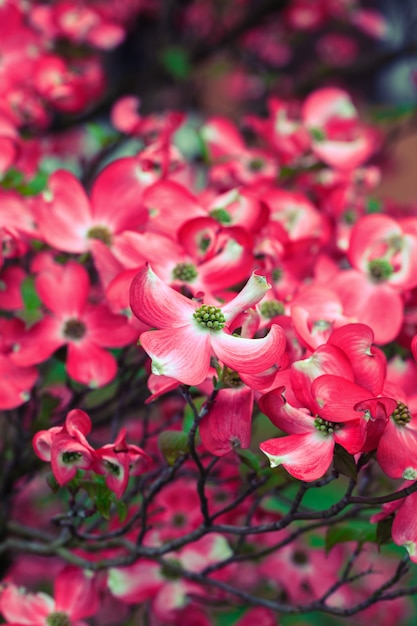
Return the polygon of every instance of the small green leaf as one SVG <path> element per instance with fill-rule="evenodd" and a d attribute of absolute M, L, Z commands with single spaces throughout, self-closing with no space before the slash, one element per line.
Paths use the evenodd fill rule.
<path fill-rule="evenodd" d="M 390 516 L 381 520 L 377 523 L 376 532 L 376 541 L 379 546 L 386 544 L 391 543 L 392 539 L 392 526 L 394 518 L 393 516 Z"/>
<path fill-rule="evenodd" d="M 367 542 L 376 543 L 376 534 L 375 527 L 369 524 L 368 526 L 361 528 L 352 524 L 353 525 L 337 525 L 329 527 L 326 534 L 325 545 L 326 553 L 328 554 L 334 546 L 340 543 L 353 541 L 362 544 Z"/>
<path fill-rule="evenodd" d="M 33 311 L 38 310 L 41 306 L 41 301 L 39 298 L 35 288 L 34 278 L 32 276 L 28 276 L 22 281 L 21 288 L 21 292 L 24 305 L 25 309 L 29 311 Z"/>
<path fill-rule="evenodd" d="M 22 195 L 27 196 L 31 196 L 36 195 L 43 191 L 46 187 L 48 182 L 48 174 L 40 170 L 36 174 L 33 179 L 32 179 L 27 183 L 19 186 L 18 190 Z"/>
<path fill-rule="evenodd" d="M 60 486 L 56 480 L 55 477 L 51 471 L 50 473 L 48 473 L 46 477 L 46 481 L 51 490 L 54 494 L 57 493 L 60 488 Z"/>
<path fill-rule="evenodd" d="M 333 462 L 333 466 L 336 471 L 341 474 L 351 478 L 356 481 L 357 477 L 357 469 L 354 457 L 347 452 L 343 447 L 336 443 Z"/>
<path fill-rule="evenodd" d="M 113 500 L 113 492 L 104 484 L 97 483 L 96 489 L 95 504 L 98 512 L 106 519 L 110 519 L 110 511 Z"/>
<path fill-rule="evenodd" d="M 322 129 L 318 128 L 311 128 L 310 130 L 310 134 L 313 140 L 317 142 L 325 141 L 326 137 L 325 133 Z"/>
<path fill-rule="evenodd" d="M 382 210 L 382 206 L 381 201 L 376 198 L 368 198 L 367 201 L 367 205 L 366 209 L 367 213 L 380 213 Z"/>
<path fill-rule="evenodd" d="M 158 446 L 161 453 L 169 465 L 173 465 L 178 458 L 188 453 L 188 437 L 187 433 L 180 431 L 163 431 L 158 438 Z"/>
<path fill-rule="evenodd" d="M 186 49 L 179 46 L 171 46 L 164 50 L 161 55 L 161 62 L 164 67 L 172 77 L 178 80 L 184 80 L 188 78 L 191 70 L 191 64 Z"/>
<path fill-rule="evenodd" d="M 40 406 L 37 415 L 36 422 L 36 426 L 37 430 L 43 429 L 39 426 L 42 425 L 46 427 L 50 426 L 49 425 L 49 419 L 54 411 L 60 403 L 60 399 L 58 397 L 51 395 L 47 393 L 42 393 L 40 402 Z"/>
<path fill-rule="evenodd" d="M 185 433 L 189 433 L 194 423 L 194 412 L 192 408 L 187 404 L 184 411 L 184 417 L 183 421 L 182 428 Z M 200 413 L 203 404 L 206 399 L 202 397 L 197 398 L 193 398 L 193 402 L 199 413 Z"/>
<path fill-rule="evenodd" d="M 245 465 L 250 469 L 256 473 L 259 473 L 261 469 L 261 466 L 259 457 L 249 450 L 245 449 L 237 448 L 235 451 L 238 456 L 244 465 Z"/>
<path fill-rule="evenodd" d="M 97 493 L 97 487 L 96 483 L 92 480 L 83 480 L 81 486 L 83 488 L 84 488 L 88 495 L 90 499 L 94 501 Z"/>
<path fill-rule="evenodd" d="M 24 179 L 23 173 L 15 168 L 10 168 L 5 174 L 2 179 L 0 184 L 3 188 L 8 189 L 15 189 L 21 184 Z"/>
<path fill-rule="evenodd" d="M 116 497 L 115 503 L 118 516 L 120 524 L 124 522 L 127 516 L 128 512 L 128 508 L 127 504 L 123 501 L 119 500 Z"/>
<path fill-rule="evenodd" d="M 53 357 L 48 360 L 47 366 L 43 374 L 43 381 L 46 386 L 57 384 L 65 384 L 67 379 L 65 363 Z"/>
<path fill-rule="evenodd" d="M 93 122 L 88 124 L 87 125 L 87 132 L 94 140 L 100 148 L 104 148 L 110 145 L 116 141 L 117 135 L 107 129 L 103 125 Z"/>

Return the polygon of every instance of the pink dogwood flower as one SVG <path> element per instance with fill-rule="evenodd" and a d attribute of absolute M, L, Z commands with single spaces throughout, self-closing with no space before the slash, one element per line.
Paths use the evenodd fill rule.
<path fill-rule="evenodd" d="M 78 469 L 92 469 L 95 458 L 95 452 L 86 439 L 91 430 L 91 421 L 87 413 L 78 409 L 68 412 L 64 426 L 58 426 L 37 432 L 33 439 L 33 447 L 37 456 L 44 461 L 51 462 L 52 471 L 59 485 L 64 485 L 74 477 Z"/>
<path fill-rule="evenodd" d="M 119 498 L 121 498 L 127 487 L 130 475 L 141 474 L 149 459 L 145 452 L 140 447 L 126 443 L 126 430 L 122 428 L 114 443 L 104 445 L 96 451 L 96 463 L 94 468 L 97 473 L 106 475 L 106 484 L 115 494 Z"/>
<path fill-rule="evenodd" d="M 274 365 L 279 365 L 284 354 L 286 341 L 284 331 L 277 325 L 272 325 L 269 334 L 262 338 L 252 339 L 231 335 L 231 324 L 238 315 L 261 300 L 266 291 L 270 288 L 264 276 L 253 273 L 247 284 L 237 296 L 225 305 L 219 306 L 204 304 L 188 299 L 161 281 L 149 266 L 145 266 L 137 275 L 131 284 L 130 299 L 132 311 L 140 320 L 158 329 L 141 333 L 140 343 L 152 360 L 152 373 L 172 377 L 187 385 L 198 385 L 204 381 L 210 368 L 210 360 L 213 355 L 229 368 L 247 374 L 259 373 Z"/>
<path fill-rule="evenodd" d="M 25 590 L 12 583 L 7 583 L 0 593 L 0 610 L 7 624 L 14 626 L 22 626 L 26 625 L 35 626 L 87 626 L 82 618 L 94 615 L 98 608 L 99 604 L 95 578 L 93 574 L 72 566 L 67 566 L 57 576 L 54 586 L 54 598 L 43 592 L 35 593 L 29 593 Z"/>
<path fill-rule="evenodd" d="M 137 333 L 129 325 L 126 317 L 113 314 L 105 304 L 90 304 L 89 299 L 91 286 L 88 274 L 84 267 L 70 260 L 65 266 L 56 264 L 39 272 L 35 280 L 36 288 L 40 298 L 50 312 L 46 314 L 43 319 L 33 325 L 15 344 L 12 359 L 15 364 L 21 366 L 30 366 L 47 360 L 59 348 L 67 344 L 68 348 L 66 363 L 67 372 L 74 380 L 92 387 L 100 387 L 110 382 L 117 374 L 117 363 L 113 355 L 103 348 L 114 348 L 124 346 L 135 340 Z"/>

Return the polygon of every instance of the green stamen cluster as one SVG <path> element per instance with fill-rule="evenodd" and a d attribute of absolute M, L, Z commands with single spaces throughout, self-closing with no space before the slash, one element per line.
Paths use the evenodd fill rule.
<path fill-rule="evenodd" d="M 119 476 L 120 472 L 120 466 L 117 465 L 117 464 L 109 462 L 110 461 L 105 461 L 105 465 L 106 467 L 112 475 L 117 476 Z"/>
<path fill-rule="evenodd" d="M 86 331 L 86 327 L 84 323 L 77 319 L 69 319 L 65 324 L 63 331 L 64 336 L 69 339 L 80 339 L 84 336 Z"/>
<path fill-rule="evenodd" d="M 199 248 L 201 252 L 204 252 L 208 249 L 211 242 L 211 241 L 210 237 L 203 237 L 199 242 Z"/>
<path fill-rule="evenodd" d="M 202 305 L 201 307 L 197 308 L 193 316 L 196 321 L 201 325 L 208 329 L 217 331 L 222 329 L 224 327 L 226 320 L 220 308 L 214 306 L 208 305 Z"/>
<path fill-rule="evenodd" d="M 259 171 L 264 167 L 265 161 L 261 158 L 253 158 L 249 163 L 249 169 L 254 172 Z"/>
<path fill-rule="evenodd" d="M 198 274 L 196 268 L 192 263 L 178 263 L 173 270 L 173 276 L 174 280 L 178 280 L 184 282 L 192 282 L 196 278 Z"/>
<path fill-rule="evenodd" d="M 73 463 L 80 459 L 82 456 L 82 454 L 78 452 L 64 452 L 62 456 L 62 459 L 64 463 L 69 464 Z"/>
<path fill-rule="evenodd" d="M 313 330 L 318 332 L 328 330 L 332 324 L 326 320 L 316 320 L 313 324 Z"/>
<path fill-rule="evenodd" d="M 354 209 L 349 209 L 343 214 L 342 218 L 345 223 L 351 225 L 355 223 L 357 219 L 357 215 Z"/>
<path fill-rule="evenodd" d="M 316 416 L 314 423 L 315 428 L 321 432 L 326 435 L 331 435 L 337 430 L 341 429 L 341 424 L 337 423 L 331 422 L 320 417 L 321 416 Z"/>
<path fill-rule="evenodd" d="M 260 311 L 262 316 L 271 319 L 279 315 L 283 315 L 285 311 L 285 308 L 283 303 L 277 300 L 270 300 L 263 302 L 260 306 Z"/>
<path fill-rule="evenodd" d="M 217 221 L 223 224 L 226 224 L 231 223 L 232 219 L 229 213 L 223 208 L 215 208 L 217 209 L 213 209 L 210 213 L 210 216 Z"/>
<path fill-rule="evenodd" d="M 225 367 L 221 381 L 223 386 L 233 388 L 237 388 L 243 384 L 240 378 L 238 373 Z"/>
<path fill-rule="evenodd" d="M 387 260 L 383 259 L 372 259 L 368 265 L 368 269 L 372 277 L 375 282 L 382 282 L 386 280 L 391 276 L 393 272 L 393 268 L 391 264 Z"/>
<path fill-rule="evenodd" d="M 304 565 L 308 563 L 309 563 L 309 559 L 308 555 L 305 551 L 299 550 L 295 550 L 292 555 L 291 559 L 293 563 L 300 565 Z"/>
<path fill-rule="evenodd" d="M 275 282 L 279 282 L 277 281 L 281 280 L 283 273 L 281 268 L 277 267 L 272 270 L 272 280 Z"/>
<path fill-rule="evenodd" d="M 172 519 L 172 523 L 174 527 L 182 527 L 184 526 L 186 522 L 186 518 L 184 514 L 180 513 L 176 513 L 173 517 Z"/>
<path fill-rule="evenodd" d="M 390 416 L 398 426 L 403 426 L 410 422 L 411 416 L 408 406 L 398 400 L 397 406 L 393 413 Z"/>
<path fill-rule="evenodd" d="M 102 241 L 105 245 L 110 246 L 112 243 L 112 235 L 108 228 L 104 226 L 94 226 L 87 232 L 87 237 L 91 239 L 96 239 Z"/>
<path fill-rule="evenodd" d="M 55 612 L 46 617 L 46 619 L 48 626 L 71 626 L 71 622 L 69 617 L 66 613 L 62 612 Z"/>

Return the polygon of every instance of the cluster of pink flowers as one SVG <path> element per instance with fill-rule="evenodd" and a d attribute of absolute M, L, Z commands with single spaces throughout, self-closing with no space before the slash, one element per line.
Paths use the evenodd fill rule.
<path fill-rule="evenodd" d="M 56 578 L 55 599 L 45 594 L 25 594 L 17 586 L 23 578 L 17 558 L 0 593 L 0 609 L 7 624 L 83 626 L 83 619 L 98 613 L 98 590 L 108 599 L 110 615 L 128 615 L 129 606 L 151 606 L 154 625 L 211 625 L 206 603 L 223 601 L 233 582 L 247 593 L 269 587 L 296 605 L 316 601 L 329 589 L 326 606 L 337 610 L 372 595 L 391 564 L 369 550 L 357 562 L 378 561 L 380 567 L 357 589 L 353 578 L 334 586 L 351 546 L 336 545 L 326 560 L 323 549 L 306 545 L 305 538 L 292 533 L 271 498 L 259 506 L 250 486 L 246 497 L 240 495 L 243 460 L 256 465 L 265 480 L 314 482 L 329 475 L 335 454 L 341 448 L 358 472 L 370 463 L 390 479 L 417 480 L 417 314 L 417 219 L 391 203 L 374 213 L 368 198 L 379 182 L 379 168 L 367 163 L 382 143 L 380 132 L 363 122 L 349 94 L 338 87 L 315 90 L 301 104 L 271 98 L 267 118 L 251 116 L 244 121 L 256 138 L 250 143 L 232 122 L 219 116 L 208 120 L 199 131 L 207 167 L 184 158 L 175 134 L 187 120 L 184 114 L 140 115 L 138 99 L 126 96 L 115 104 L 111 120 L 118 131 L 143 142 L 138 153 L 113 160 L 98 173 L 88 190 L 69 169 L 57 169 L 40 189 L 25 191 L 9 182 L 0 189 L 2 253 L 0 275 L 0 410 L 18 410 L 38 458 L 50 464 L 57 483 L 72 495 L 71 514 L 51 513 L 57 526 L 72 528 L 55 542 L 70 563 Z M 101 47 L 103 39 L 117 43 L 125 31 L 97 5 L 72 8 L 60 2 L 39 6 L 33 18 L 38 26 L 74 41 Z M 417 563 L 417 526 L 414 521 L 415 493 L 374 515 L 374 522 L 395 514 L 392 537 Z M 102 544 L 98 518 L 84 531 L 84 518 L 100 513 L 99 477 L 127 509 L 111 520 Z M 266 602 L 235 621 L 234 626 L 277 623 Z M 312 4 L 299 1 L 286 14 L 286 19 L 307 26 L 318 19 Z M 247 546 L 257 554 L 259 569 L 243 559 L 233 532 L 253 536 Z M 13 515 L 19 523 L 19 508 L 35 513 L 34 499 L 23 480 Z M 266 416 L 257 441 L 273 468 L 283 465 L 287 473 L 271 470 L 252 442 L 252 420 L 260 422 Z M 93 395 L 97 391 L 119 400 L 109 416 Z M 371 605 L 363 619 L 391 625 L 390 618 Z M 129 403 L 129 393 L 142 386 L 142 403 Z M 47 418 L 37 409 L 53 398 Z M 53 85 L 54 77 L 56 58 L 46 71 Z M 36 513 L 41 524 L 52 516 L 49 511 Z M 201 407 L 187 424 L 187 409 Z M 113 443 L 93 446 L 94 436 Z M 71 583 L 72 603 L 62 588 Z M 14 144 L 5 126 L 5 146 Z M 322 1 L 321 12 L 336 4 Z M 405 603 L 393 604 L 402 616 Z M 217 483 L 207 480 L 214 467 Z M 103 574 L 98 573 L 107 558 L 109 565 Z M 86 562 L 91 571 L 73 565 Z"/>
<path fill-rule="evenodd" d="M 124 429 L 120 431 L 114 443 L 105 445 L 96 450 L 88 443 L 86 437 L 91 431 L 92 425 L 89 416 L 82 410 L 76 409 L 69 412 L 63 426 L 52 427 L 48 430 L 40 431 L 35 435 L 33 442 L 34 449 L 38 457 L 47 462 L 51 463 L 52 470 L 59 485 L 63 486 L 75 477 L 78 469 L 91 470 L 106 476 L 106 484 L 115 494 L 118 498 L 122 497 L 126 489 L 130 475 L 134 475 L 143 471 L 147 461 L 147 456 L 141 448 L 126 442 L 126 433 Z"/>

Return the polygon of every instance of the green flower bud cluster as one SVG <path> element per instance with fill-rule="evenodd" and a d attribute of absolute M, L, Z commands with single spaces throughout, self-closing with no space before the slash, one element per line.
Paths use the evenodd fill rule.
<path fill-rule="evenodd" d="M 332 435 L 337 430 L 341 429 L 341 424 L 328 421 L 324 419 L 317 415 L 314 421 L 314 425 L 316 429 L 324 434 L 328 435 Z"/>
<path fill-rule="evenodd" d="M 396 409 L 394 411 L 390 416 L 394 421 L 398 425 L 403 426 L 410 422 L 411 416 L 408 406 L 398 400 Z"/>
<path fill-rule="evenodd" d="M 203 326 L 208 329 L 217 331 L 222 329 L 224 327 L 226 320 L 220 308 L 210 305 L 202 305 L 201 307 L 197 308 L 193 315 L 194 319 Z"/>
<path fill-rule="evenodd" d="M 260 305 L 260 311 L 262 316 L 271 319 L 279 315 L 283 315 L 285 311 L 285 308 L 283 303 L 277 300 L 267 300 Z"/>
<path fill-rule="evenodd" d="M 120 474 L 120 466 L 114 463 L 110 462 L 106 460 L 105 463 L 106 468 L 108 469 L 111 474 L 115 476 L 119 476 Z"/>
<path fill-rule="evenodd" d="M 84 323 L 77 319 L 70 319 L 66 321 L 63 331 L 64 336 L 69 339 L 80 339 L 84 336 L 86 331 L 86 327 Z"/>
<path fill-rule="evenodd" d="M 69 617 L 66 613 L 62 612 L 54 612 L 45 618 L 48 625 L 49 626 L 71 626 L 71 622 Z"/>
<path fill-rule="evenodd" d="M 82 454 L 74 451 L 75 452 L 65 452 L 62 456 L 63 463 L 70 464 L 77 461 L 78 460 L 82 457 Z"/>
<path fill-rule="evenodd" d="M 192 282 L 197 277 L 198 273 L 196 268 L 193 264 L 184 262 L 177 264 L 173 271 L 172 275 L 174 280 L 178 280 L 184 282 Z"/>
<path fill-rule="evenodd" d="M 102 241 L 105 245 L 110 246 L 112 243 L 112 235 L 107 227 L 98 225 L 91 228 L 87 233 L 87 237 L 91 239 L 96 239 Z"/>
<path fill-rule="evenodd" d="M 393 272 L 393 268 L 391 264 L 386 260 L 381 258 L 371 260 L 368 265 L 368 269 L 374 281 L 378 283 L 387 280 L 391 276 Z"/>

